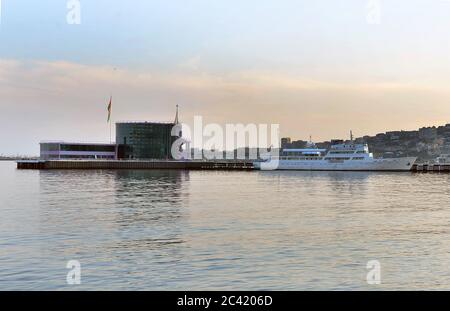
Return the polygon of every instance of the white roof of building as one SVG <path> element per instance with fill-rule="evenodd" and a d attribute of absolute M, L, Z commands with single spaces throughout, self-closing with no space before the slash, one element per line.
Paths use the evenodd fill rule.
<path fill-rule="evenodd" d="M 115 143 L 111 143 L 95 142 L 84 142 L 66 141 L 53 141 L 50 140 L 46 141 L 41 141 L 40 144 L 55 144 L 74 145 L 116 145 Z"/>
<path fill-rule="evenodd" d="M 118 124 L 152 124 L 169 125 L 175 125 L 175 123 L 171 122 L 164 122 L 146 121 L 119 121 L 115 123 Z"/>

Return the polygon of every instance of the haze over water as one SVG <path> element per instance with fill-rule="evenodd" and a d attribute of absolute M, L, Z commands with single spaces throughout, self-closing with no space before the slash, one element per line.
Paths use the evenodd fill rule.
<path fill-rule="evenodd" d="M 449 175 L 400 173 L 304 172 L 127 171 L 17 171 L 13 162 L 0 162 L 0 290 L 232 290 L 409 289 L 450 289 L 450 236 Z M 82 272 L 81 286 L 66 285 L 66 265 L 69 260 L 80 260 Z M 368 285 L 366 281 L 368 260 L 380 260 L 382 285 Z"/>

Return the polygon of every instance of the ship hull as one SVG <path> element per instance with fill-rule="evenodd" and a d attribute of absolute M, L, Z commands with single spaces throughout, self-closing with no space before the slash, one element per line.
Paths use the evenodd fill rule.
<path fill-rule="evenodd" d="M 254 165 L 256 169 L 265 170 L 288 170 L 311 171 L 411 171 L 416 158 L 410 157 L 403 158 L 381 159 L 374 159 L 362 161 L 348 160 L 338 162 L 326 160 L 273 160 L 265 162 L 255 162 Z"/>

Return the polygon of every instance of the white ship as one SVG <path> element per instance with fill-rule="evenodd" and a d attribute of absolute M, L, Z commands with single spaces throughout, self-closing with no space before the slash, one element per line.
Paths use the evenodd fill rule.
<path fill-rule="evenodd" d="M 293 170 L 326 171 L 411 171 L 417 157 L 389 158 L 374 158 L 373 154 L 369 152 L 369 148 L 367 144 L 356 144 L 352 141 L 348 143 L 340 143 L 332 145 L 330 150 L 317 148 L 312 144 L 314 148 L 302 149 L 282 149 L 282 156 L 272 156 L 262 162 L 254 162 L 254 168 L 262 170 Z"/>

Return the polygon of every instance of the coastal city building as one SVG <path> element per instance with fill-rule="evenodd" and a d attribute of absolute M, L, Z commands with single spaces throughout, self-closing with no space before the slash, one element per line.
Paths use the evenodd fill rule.
<path fill-rule="evenodd" d="M 133 122 L 122 122 L 116 124 L 116 143 L 122 147 L 123 152 L 119 152 L 118 159 L 172 159 L 171 151 L 172 145 L 178 137 L 172 136 L 171 131 L 175 124 L 175 123 L 134 122 Z"/>
<path fill-rule="evenodd" d="M 178 136 L 172 136 L 172 130 L 175 125 L 179 123 L 178 116 L 178 105 L 174 122 L 159 123 L 157 122 L 121 122 L 116 123 L 116 143 L 88 143 L 56 141 L 45 141 L 40 143 L 40 160 L 53 160 L 74 159 L 81 160 L 85 159 L 108 160 L 134 159 L 145 160 L 151 159 L 160 160 L 167 160 L 172 159 L 171 149 Z"/>

